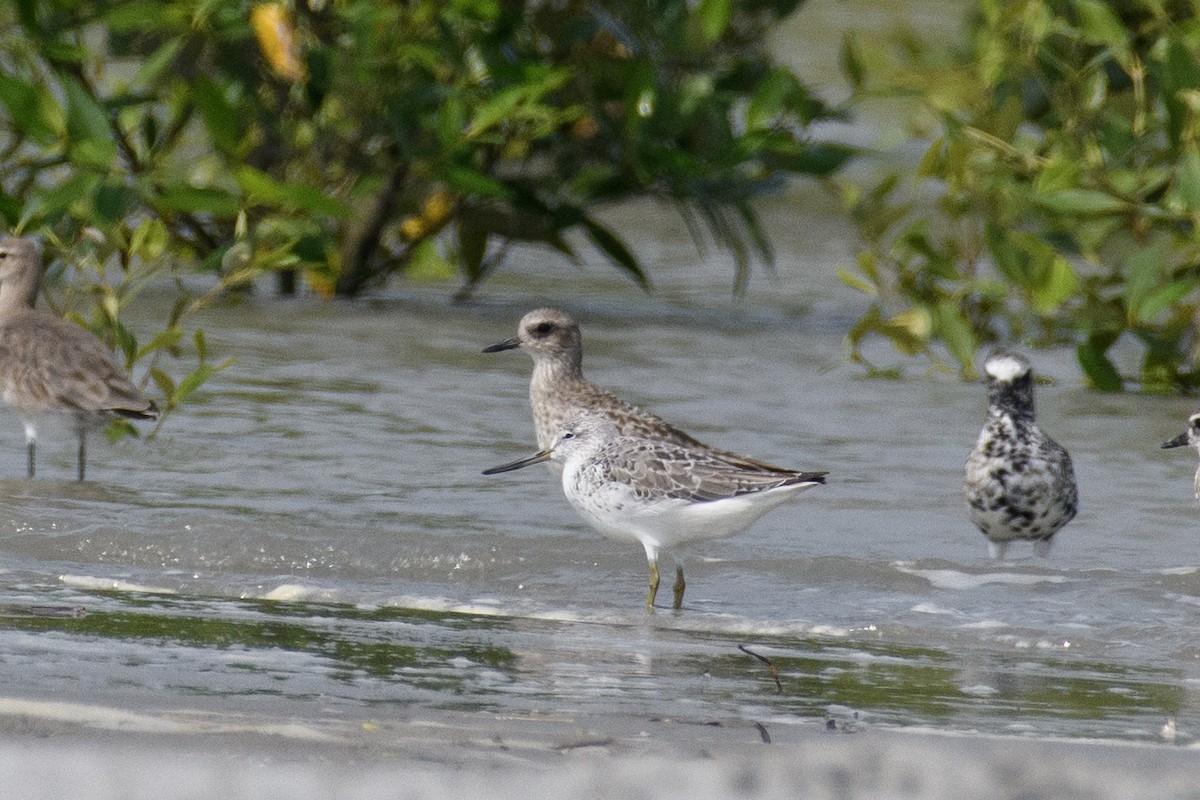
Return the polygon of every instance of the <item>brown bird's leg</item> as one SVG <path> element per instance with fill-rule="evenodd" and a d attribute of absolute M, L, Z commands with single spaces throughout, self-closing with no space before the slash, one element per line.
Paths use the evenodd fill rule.
<path fill-rule="evenodd" d="M 78 480 L 82 482 L 85 478 L 86 450 L 86 430 L 81 426 L 78 432 L 79 441 L 78 454 Z"/>

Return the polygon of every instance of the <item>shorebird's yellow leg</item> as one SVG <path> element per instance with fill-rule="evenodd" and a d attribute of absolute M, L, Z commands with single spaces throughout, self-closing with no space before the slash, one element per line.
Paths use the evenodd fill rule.
<path fill-rule="evenodd" d="M 674 602 L 673 606 L 674 610 L 680 610 L 682 607 L 682 603 L 686 585 L 682 566 L 677 565 L 676 570 L 676 579 L 673 587 L 674 597 Z"/>
<path fill-rule="evenodd" d="M 648 611 L 652 611 L 657 592 L 660 584 L 660 572 L 657 560 L 649 560 L 650 575 L 649 580 L 649 592 L 646 603 L 646 607 Z"/>

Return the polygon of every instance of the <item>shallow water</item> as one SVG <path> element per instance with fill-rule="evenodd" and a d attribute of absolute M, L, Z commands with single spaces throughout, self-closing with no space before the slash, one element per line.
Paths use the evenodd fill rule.
<path fill-rule="evenodd" d="M 654 264 L 659 293 L 645 296 L 599 265 L 579 272 L 529 251 L 473 304 L 452 306 L 442 285 L 357 303 L 255 298 L 214 310 L 203 321 L 213 352 L 237 358 L 151 441 L 95 442 L 87 484 L 73 483 L 69 435 L 53 429 L 41 445 L 38 481 L 24 481 L 21 426 L 7 411 L 0 418 L 0 615 L 0 697 L 89 702 L 123 709 L 230 711 L 322 721 L 400 718 L 418 708 L 518 713 L 578 711 L 712 722 L 739 720 L 858 729 L 871 725 L 1154 742 L 1172 718 L 1184 743 L 1199 726 L 1200 647 L 1194 634 L 1200 591 L 1191 452 L 1159 450 L 1192 410 L 1187 399 L 1097 395 L 1082 390 L 1069 352 L 1034 353 L 1035 367 L 1058 382 L 1039 387 L 1040 419 L 1075 457 L 1083 508 L 1043 561 L 1014 546 L 1015 559 L 995 564 L 967 518 L 960 488 L 963 463 L 983 421 L 983 387 L 920 373 L 901 381 L 870 380 L 846 362 L 840 336 L 860 301 L 830 278 L 829 262 L 850 245 L 819 206 L 807 212 L 774 277 L 758 275 L 747 298 L 729 299 L 727 264 L 697 257 L 671 226 L 641 245 Z M 690 582 L 684 612 L 643 612 L 646 569 L 641 549 L 601 538 L 576 518 L 545 469 L 484 478 L 479 470 L 533 451 L 526 390 L 531 361 L 519 352 L 484 355 L 480 348 L 511 335 L 522 312 L 546 302 L 565 307 L 582 321 L 590 377 L 718 445 L 796 468 L 830 470 L 829 482 L 763 518 L 748 533 L 681 551 Z M 643 207 L 622 224 L 655 216 Z"/>
<path fill-rule="evenodd" d="M 1082 511 L 1059 535 L 1048 560 L 1014 545 L 1009 562 L 990 562 L 983 537 L 968 522 L 960 487 L 964 462 L 984 418 L 983 388 L 910 367 L 904 381 L 870 380 L 847 362 L 842 336 L 863 306 L 833 275 L 834 264 L 852 264 L 852 242 L 821 192 L 802 184 L 766 211 L 780 258 L 774 275 L 757 273 L 745 298 L 730 298 L 731 268 L 719 253 L 699 254 L 670 210 L 643 204 L 611 219 L 650 266 L 657 292 L 647 297 L 593 256 L 579 270 L 536 251 L 521 251 L 470 305 L 450 305 L 451 285 L 405 286 L 392 295 L 356 303 L 254 298 L 213 310 L 202 319 L 215 358 L 237 357 L 151 440 L 92 444 L 87 484 L 73 483 L 72 445 L 64 429 L 44 433 L 37 482 L 25 482 L 21 426 L 6 410 L 0 416 L 0 716 L 26 713 L 20 700 L 66 701 L 61 719 L 83 725 L 202 731 L 205 712 L 303 720 L 310 730 L 361 720 L 400 721 L 422 709 L 521 715 L 573 712 L 713 724 L 736 720 L 852 731 L 874 726 L 1119 741 L 1161 742 L 1163 725 L 1173 719 L 1180 744 L 1200 734 L 1199 553 L 1192 452 L 1159 450 L 1195 408 L 1188 399 L 1097 395 L 1083 390 L 1070 351 L 1032 354 L 1037 371 L 1057 381 L 1038 388 L 1040 420 L 1075 457 Z M 682 551 L 690 585 L 684 612 L 643 612 L 647 566 L 640 548 L 603 539 L 578 520 L 545 469 L 484 478 L 479 471 L 534 450 L 526 394 L 530 362 L 522 353 L 481 354 L 481 347 L 510 336 L 523 312 L 546 303 L 567 309 L 583 323 L 588 376 L 718 446 L 796 468 L 829 470 L 829 483 L 774 511 L 742 535 Z M 793 36 L 821 41 L 783 54 L 807 73 L 836 58 L 837 32 L 810 37 L 812 18 Z M 125 718 L 119 711 L 190 712 L 193 716 Z M 818 25 L 866 24 L 863 16 Z"/>

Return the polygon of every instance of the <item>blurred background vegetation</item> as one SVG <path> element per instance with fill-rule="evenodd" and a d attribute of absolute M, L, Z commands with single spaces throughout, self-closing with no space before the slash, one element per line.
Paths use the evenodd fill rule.
<path fill-rule="evenodd" d="M 731 257 L 733 289 L 744 288 L 754 261 L 770 265 L 773 245 L 756 212 L 755 199 L 800 176 L 837 191 L 862 240 L 861 254 L 842 279 L 869 295 L 869 309 L 847 333 L 852 356 L 872 370 L 863 346 L 874 338 L 970 377 L 978 350 L 1003 342 L 1074 345 L 1088 382 L 1103 390 L 1187 391 L 1200 384 L 1196 337 L 1200 195 L 1200 25 L 1195 0 L 975 0 L 961 5 L 963 37 L 945 42 L 908 29 L 850 33 L 842 47 L 843 101 L 826 100 L 767 52 L 768 36 L 802 0 L 666 0 L 527 3 L 516 0 L 298 0 L 294 2 L 17 0 L 0 8 L 0 212 L 7 228 L 44 236 L 78 294 L 95 300 L 78 318 L 119 347 L 130 364 L 145 358 L 170 408 L 212 373 L 201 334 L 185 334 L 189 317 L 215 296 L 272 272 L 280 289 L 353 297 L 401 273 L 456 275 L 464 298 L 499 268 L 514 243 L 541 243 L 573 262 L 583 240 L 632 280 L 649 289 L 652 277 L 632 245 L 597 216 L 607 206 L 649 196 L 674 206 L 698 241 L 713 241 Z M 851 119 L 860 104 L 886 97 L 903 98 L 908 139 L 926 151 L 918 162 L 874 170 L 872 154 L 812 133 L 820 122 Z M 120 324 L 121 309 L 147 281 L 176 277 L 180 297 L 160 333 L 142 345 Z M 1141 350 L 1138 374 L 1121 374 L 1110 354 L 1115 344 L 1133 340 Z M 186 351 L 197 363 L 176 381 L 157 359 Z M 180 278 L 197 272 L 215 276 L 208 295 L 191 296 Z M 863 168 L 841 172 L 852 158 Z"/>
<path fill-rule="evenodd" d="M 925 147 L 924 157 L 910 169 L 893 170 L 871 184 L 843 186 L 845 201 L 865 243 L 854 270 L 845 270 L 842 279 L 872 296 L 872 306 L 850 333 L 852 352 L 862 361 L 862 344 L 872 336 L 887 337 L 900 351 L 950 363 L 969 376 L 980 347 L 1010 342 L 1075 345 L 1082 370 L 1093 388 L 1114 391 L 1130 386 L 1153 392 L 1195 389 L 1200 383 L 1196 331 L 1200 274 L 1200 4 L 1175 0 L 974 0 L 963 41 L 936 48 L 907 30 L 874 37 L 849 37 L 843 49 L 843 69 L 858 99 L 898 95 L 911 101 L 910 131 Z M 1140 370 L 1122 375 L 1109 354 L 1119 341 L 1140 350 Z"/>

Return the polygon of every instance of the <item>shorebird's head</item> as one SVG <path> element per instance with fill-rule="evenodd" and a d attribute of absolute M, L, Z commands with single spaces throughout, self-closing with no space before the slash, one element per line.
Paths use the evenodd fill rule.
<path fill-rule="evenodd" d="M 1191 446 L 1196 447 L 1200 452 L 1200 412 L 1189 416 L 1187 429 L 1178 436 L 1162 444 L 1162 448 L 1172 448 L 1184 446 Z"/>
<path fill-rule="evenodd" d="M 39 244 L 35 239 L 14 237 L 6 237 L 0 240 L 0 281 L 6 280 L 21 272 L 28 270 L 30 265 L 40 265 L 41 259 L 41 249 Z"/>
<path fill-rule="evenodd" d="M 0 306 L 7 310 L 24 307 L 31 308 L 35 306 L 41 279 L 41 247 L 38 241 L 30 238 L 8 237 L 0 239 Z"/>
<path fill-rule="evenodd" d="M 989 402 L 992 408 L 1006 412 L 1033 415 L 1034 409 L 1032 370 L 1029 361 L 1019 354 L 1001 351 L 990 355 L 983 366 L 987 381 Z"/>
<path fill-rule="evenodd" d="M 529 353 L 535 360 L 566 361 L 577 365 L 581 359 L 582 347 L 579 327 L 569 315 L 556 309 L 542 308 L 527 313 L 519 323 L 517 336 L 486 347 L 483 352 L 495 352 L 519 348 Z"/>
<path fill-rule="evenodd" d="M 615 423 L 603 415 L 592 413 L 584 413 L 571 419 L 559 428 L 550 447 L 532 456 L 485 470 L 482 474 L 489 475 L 511 471 L 550 460 L 562 463 L 575 458 L 588 458 L 620 436 L 620 431 Z"/>

